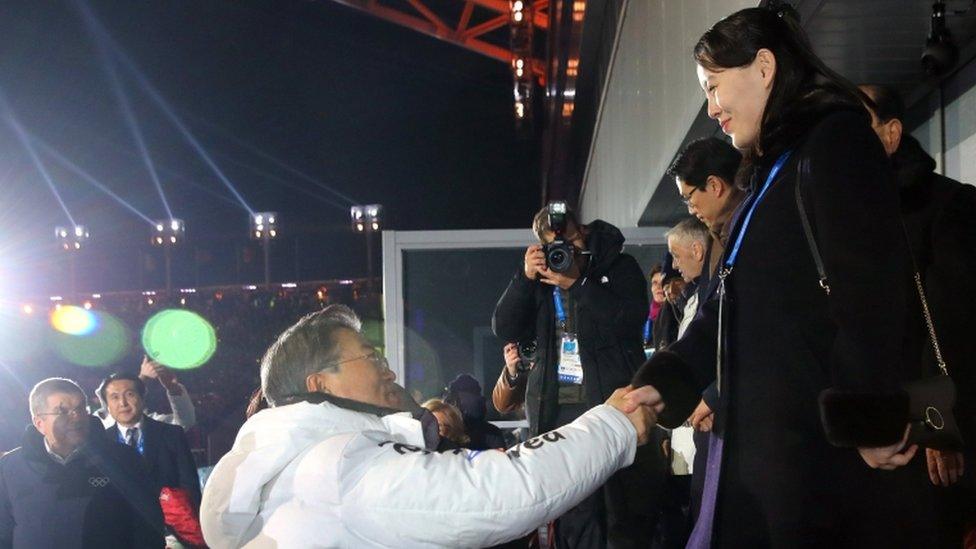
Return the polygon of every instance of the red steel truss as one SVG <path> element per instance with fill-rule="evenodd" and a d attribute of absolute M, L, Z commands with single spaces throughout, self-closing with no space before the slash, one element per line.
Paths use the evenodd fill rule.
<path fill-rule="evenodd" d="M 465 48 L 508 64 L 513 61 L 513 52 L 508 48 L 489 43 L 481 38 L 485 34 L 509 24 L 510 18 L 510 5 L 508 0 L 456 0 L 465 4 L 458 22 L 447 21 L 432 10 L 425 4 L 425 0 L 401 0 L 402 8 L 394 8 L 380 3 L 376 0 L 333 0 L 340 4 L 360 10 L 374 16 Z M 533 5 L 535 27 L 544 30 L 548 28 L 548 15 L 547 11 L 549 0 L 534 0 Z M 493 13 L 493 16 L 474 26 L 470 25 L 475 8 Z M 544 64 L 538 58 L 531 62 L 533 72 L 542 79 L 544 75 Z"/>

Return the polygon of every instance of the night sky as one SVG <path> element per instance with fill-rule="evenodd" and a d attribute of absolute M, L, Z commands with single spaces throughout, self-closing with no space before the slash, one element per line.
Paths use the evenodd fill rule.
<path fill-rule="evenodd" d="M 279 211 L 282 237 L 273 246 L 273 278 L 277 281 L 345 278 L 365 275 L 365 244 L 349 227 L 349 201 L 385 204 L 387 229 L 424 230 L 527 227 L 539 202 L 538 139 L 518 139 L 514 129 L 510 72 L 504 64 L 328 1 L 141 0 L 137 1 L 90 1 L 87 5 L 111 38 L 170 104 L 254 211 Z M 64 155 L 151 219 L 166 218 L 165 210 L 111 88 L 105 61 L 74 0 L 8 2 L 0 16 L 0 90 L 23 128 Z M 261 254 L 248 237 L 247 212 L 187 143 L 118 57 L 112 58 L 175 216 L 187 220 L 188 243 L 174 257 L 174 285 L 185 286 L 260 281 Z M 69 221 L 9 125 L 0 123 L 0 294 L 45 295 L 67 291 L 67 262 L 54 243 L 54 227 Z M 90 228 L 93 241 L 76 259 L 78 290 L 107 291 L 162 286 L 161 252 L 148 247 L 150 225 L 62 166 L 42 149 L 39 154 L 74 219 Z"/>

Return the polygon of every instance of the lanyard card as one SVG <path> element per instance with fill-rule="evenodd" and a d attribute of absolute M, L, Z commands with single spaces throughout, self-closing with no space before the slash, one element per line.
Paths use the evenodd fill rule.
<path fill-rule="evenodd" d="M 559 356 L 558 375 L 560 383 L 581 385 L 583 381 L 583 371 L 579 353 L 578 340 L 574 334 L 567 333 L 563 335 Z"/>

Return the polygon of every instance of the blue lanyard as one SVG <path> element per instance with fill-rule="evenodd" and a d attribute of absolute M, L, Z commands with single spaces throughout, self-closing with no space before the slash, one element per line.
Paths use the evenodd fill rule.
<path fill-rule="evenodd" d="M 643 334 L 643 339 L 645 344 L 651 341 L 652 321 L 650 314 L 645 322 Z"/>
<path fill-rule="evenodd" d="M 745 216 L 731 252 L 725 262 L 725 270 L 730 272 L 734 265 L 743 240 L 754 213 L 759 203 L 763 200 L 773 181 L 782 167 L 790 157 L 792 151 L 785 151 L 778 159 L 771 169 L 763 186 L 750 206 Z"/>
<path fill-rule="evenodd" d="M 561 290 L 557 287 L 553 289 L 553 299 L 556 313 L 557 321 L 565 328 L 567 317 L 565 310 L 562 303 L 561 296 Z"/>
<path fill-rule="evenodd" d="M 135 448 L 140 455 L 144 455 L 144 434 L 140 429 L 138 441 Z M 118 439 L 121 444 L 128 446 L 122 434 L 121 427 L 119 430 Z"/>

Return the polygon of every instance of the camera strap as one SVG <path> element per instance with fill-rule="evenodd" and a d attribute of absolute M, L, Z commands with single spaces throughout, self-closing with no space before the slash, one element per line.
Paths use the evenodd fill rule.
<path fill-rule="evenodd" d="M 567 324 L 568 318 L 562 300 L 561 289 L 557 287 L 553 287 L 553 299 L 556 316 L 556 319 L 560 329 L 564 331 L 567 329 Z"/>

